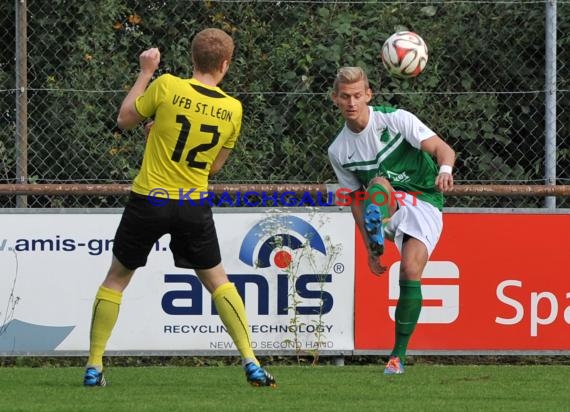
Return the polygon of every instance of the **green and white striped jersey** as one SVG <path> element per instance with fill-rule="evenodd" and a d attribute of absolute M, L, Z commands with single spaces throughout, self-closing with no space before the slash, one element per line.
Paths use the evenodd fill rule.
<path fill-rule="evenodd" d="M 341 187 L 353 191 L 367 186 L 372 178 L 379 176 L 387 178 L 395 189 L 406 192 L 416 192 L 416 196 L 441 210 L 443 209 L 443 195 L 435 188 L 435 179 L 438 173 L 438 166 L 431 156 L 419 148 L 422 141 L 436 134 L 413 114 L 405 110 L 381 106 L 370 106 L 370 116 L 368 125 L 359 133 L 354 133 L 345 125 L 328 149 L 328 155 Z"/>

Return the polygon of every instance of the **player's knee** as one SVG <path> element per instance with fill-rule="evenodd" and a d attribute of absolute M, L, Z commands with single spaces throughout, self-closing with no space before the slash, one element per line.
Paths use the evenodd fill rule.
<path fill-rule="evenodd" d="M 405 280 L 420 280 L 421 278 L 422 265 L 417 262 L 413 261 L 408 261 L 402 260 L 400 264 L 400 279 Z"/>
<path fill-rule="evenodd" d="M 393 189 L 388 179 L 387 178 L 378 176 L 379 177 L 375 177 L 370 181 L 369 186 L 371 186 L 375 184 L 378 184 L 382 186 L 388 190 L 389 191 L 393 191 Z"/>

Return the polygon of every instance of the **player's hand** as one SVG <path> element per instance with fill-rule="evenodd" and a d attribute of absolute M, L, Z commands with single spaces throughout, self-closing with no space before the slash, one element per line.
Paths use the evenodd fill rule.
<path fill-rule="evenodd" d="M 144 128 L 145 140 L 149 138 L 148 137 L 150 133 L 150 131 L 154 123 L 155 122 L 151 120 L 146 123 L 145 122 Z"/>
<path fill-rule="evenodd" d="M 453 176 L 449 173 L 444 173 L 446 172 L 442 173 L 439 173 L 437 177 L 436 176 L 435 184 L 437 188 L 440 192 L 445 192 L 452 189 L 453 187 Z"/>
<path fill-rule="evenodd" d="M 374 275 L 379 276 L 383 274 L 386 271 L 387 267 L 382 265 L 381 262 L 380 257 L 369 252 L 368 257 L 368 264 L 371 271 Z"/>
<path fill-rule="evenodd" d="M 150 48 L 141 53 L 139 57 L 139 62 L 141 67 L 141 71 L 146 73 L 153 74 L 156 70 L 160 62 L 160 52 L 158 48 Z"/>

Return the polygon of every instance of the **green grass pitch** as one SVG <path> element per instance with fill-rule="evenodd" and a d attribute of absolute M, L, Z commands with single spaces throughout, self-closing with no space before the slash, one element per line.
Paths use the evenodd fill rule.
<path fill-rule="evenodd" d="M 568 389 L 570 378 L 570 366 L 558 365 L 468 365 L 410 365 L 403 376 L 384 376 L 382 365 L 327 366 L 272 366 L 268 368 L 278 382 L 278 388 L 256 388 L 248 386 L 240 366 L 168 367 L 109 367 L 106 371 L 108 386 L 104 388 L 83 388 L 82 383 L 83 368 L 74 367 L 0 367 L 0 411 L 114 411 L 157 411 L 162 412 L 185 411 L 344 411 L 352 412 L 375 411 L 570 411 L 570 395 Z"/>

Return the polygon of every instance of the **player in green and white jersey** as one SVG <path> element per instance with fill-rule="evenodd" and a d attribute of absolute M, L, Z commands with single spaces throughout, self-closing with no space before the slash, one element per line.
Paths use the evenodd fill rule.
<path fill-rule="evenodd" d="M 351 192 L 351 210 L 369 253 L 368 265 L 374 275 L 381 275 L 387 268 L 381 264 L 380 258 L 384 249 L 384 238 L 394 241 L 401 255 L 400 276 L 400 294 L 396 310 L 395 344 L 384 374 L 403 374 L 405 357 L 409 340 L 416 326 L 422 306 L 421 277 L 426 264 L 439 239 L 442 229 L 443 192 L 453 187 L 452 168 L 455 161 L 455 151 L 413 114 L 404 110 L 380 106 L 369 106 L 372 94 L 366 73 L 359 67 L 344 67 L 339 70 L 333 86 L 332 99 L 345 120 L 345 125 L 328 149 L 328 155 L 341 187 Z"/>

